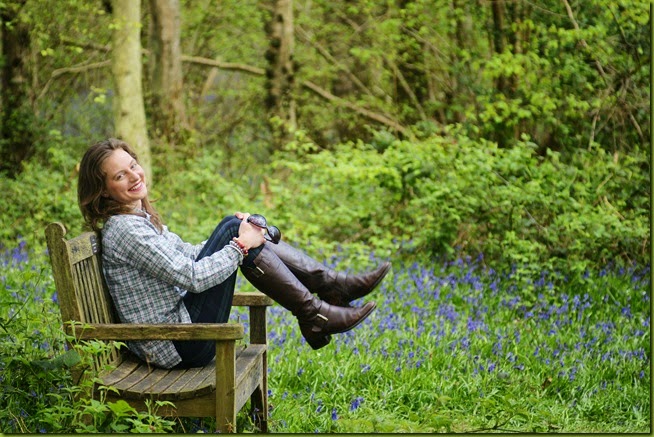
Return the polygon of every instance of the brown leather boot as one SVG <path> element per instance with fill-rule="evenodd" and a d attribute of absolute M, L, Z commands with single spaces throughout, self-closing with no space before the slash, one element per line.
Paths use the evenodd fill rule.
<path fill-rule="evenodd" d="M 329 304 L 344 307 L 349 307 L 352 301 L 367 295 L 381 282 L 392 266 L 389 262 L 385 262 L 374 271 L 358 275 L 350 275 L 332 270 L 306 254 L 281 240 L 279 244 L 271 245 L 271 248 L 291 271 L 310 291 L 317 293 L 320 298 Z"/>
<path fill-rule="evenodd" d="M 375 302 L 370 302 L 359 308 L 333 306 L 317 298 L 302 284 L 271 249 L 272 244 L 265 244 L 263 249 L 254 260 L 256 268 L 252 268 L 242 265 L 241 270 L 247 280 L 259 290 L 273 299 L 291 312 L 297 317 L 302 335 L 313 349 L 318 349 L 327 345 L 331 339 L 331 334 L 349 331 L 363 321 L 376 307 Z"/>

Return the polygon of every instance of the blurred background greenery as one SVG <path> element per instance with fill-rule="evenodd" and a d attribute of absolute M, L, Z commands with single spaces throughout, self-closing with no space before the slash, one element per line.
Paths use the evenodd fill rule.
<path fill-rule="evenodd" d="M 86 146 L 112 135 L 136 144 L 142 156 L 151 160 L 151 193 L 167 225 L 193 243 L 205 239 L 222 216 L 238 210 L 262 213 L 283 231 L 285 239 L 316 254 L 340 248 L 364 263 L 370 250 L 383 257 L 431 259 L 462 252 L 504 263 L 579 270 L 609 262 L 650 261 L 650 3 L 645 0 L 545 0 L 537 3 L 522 1 L 398 0 L 394 1 L 108 0 L 1 0 L 2 52 L 0 175 L 3 208 L 0 214 L 0 246 L 13 247 L 17 238 L 28 241 L 30 247 L 43 247 L 43 227 L 50 221 L 61 221 L 74 231 L 82 230 L 82 221 L 75 199 L 77 165 Z M 120 37 L 134 35 L 138 50 L 130 52 Z M 119 75 L 132 73 L 126 85 Z"/>

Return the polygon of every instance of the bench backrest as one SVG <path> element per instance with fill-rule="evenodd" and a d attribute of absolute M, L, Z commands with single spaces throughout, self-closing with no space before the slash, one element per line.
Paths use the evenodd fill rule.
<path fill-rule="evenodd" d="M 66 239 L 66 230 L 64 225 L 60 223 L 52 223 L 47 226 L 45 233 L 63 323 L 75 322 L 100 324 L 113 323 L 119 323 L 102 271 L 101 256 L 101 240 L 99 235 L 93 232 L 86 232 L 74 238 Z M 96 365 L 116 363 L 120 360 L 120 355 L 114 350 L 102 359 Z"/>

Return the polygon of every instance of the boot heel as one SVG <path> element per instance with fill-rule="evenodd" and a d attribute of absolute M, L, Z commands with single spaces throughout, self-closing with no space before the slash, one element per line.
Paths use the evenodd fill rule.
<path fill-rule="evenodd" d="M 310 346 L 315 350 L 319 349 L 325 346 L 330 343 L 331 339 L 331 335 L 325 335 L 323 336 L 309 336 L 305 337 L 305 339 Z"/>

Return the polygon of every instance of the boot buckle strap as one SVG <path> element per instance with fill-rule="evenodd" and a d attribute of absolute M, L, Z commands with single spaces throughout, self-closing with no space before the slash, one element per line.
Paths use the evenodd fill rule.
<path fill-rule="evenodd" d="M 328 322 L 328 318 L 322 314 L 318 313 L 315 318 L 313 323 L 314 327 L 314 332 L 320 332 L 326 326 Z M 318 328 L 317 330 L 315 329 Z"/>
<path fill-rule="evenodd" d="M 245 267 L 248 269 L 248 273 L 252 275 L 253 277 L 258 278 L 264 275 L 266 273 L 259 267 L 257 266 L 253 267 L 255 268 L 247 266 L 249 267 Z"/>

